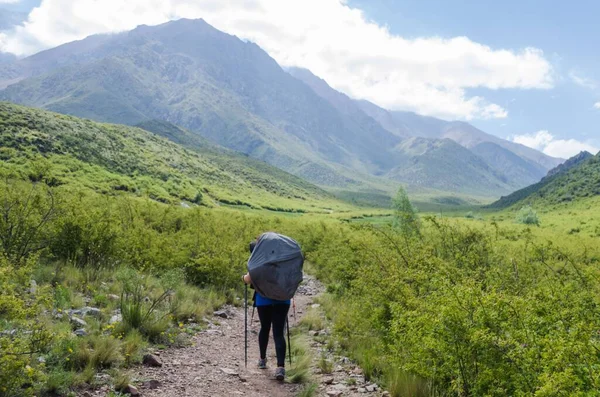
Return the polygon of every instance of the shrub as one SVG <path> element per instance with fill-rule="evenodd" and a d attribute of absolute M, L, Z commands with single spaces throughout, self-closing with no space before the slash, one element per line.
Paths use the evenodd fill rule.
<path fill-rule="evenodd" d="M 310 308 L 305 313 L 300 321 L 300 326 L 308 330 L 314 330 L 316 331 L 324 329 L 324 322 L 323 318 L 318 310 Z"/>
<path fill-rule="evenodd" d="M 291 342 L 292 355 L 293 359 L 292 365 L 287 372 L 287 382 L 296 384 L 309 382 L 312 374 L 310 369 L 312 361 L 312 357 L 310 353 L 310 349 L 306 337 L 303 335 L 293 335 Z"/>
<path fill-rule="evenodd" d="M 312 397 L 316 395 L 318 391 L 318 384 L 316 383 L 311 382 L 311 383 L 306 384 L 303 388 L 297 395 L 297 397 Z"/>
<path fill-rule="evenodd" d="M 75 373 L 71 371 L 67 371 L 62 369 L 56 369 L 51 372 L 48 375 L 45 383 L 42 387 L 42 393 L 45 395 L 58 395 L 62 396 L 67 395 L 73 386 L 73 385 L 77 383 L 77 378 Z"/>
<path fill-rule="evenodd" d="M 113 367 L 122 361 L 120 341 L 112 336 L 100 336 L 91 339 L 92 344 L 91 365 L 98 369 L 103 369 Z"/>
<path fill-rule="evenodd" d="M 183 275 L 180 271 L 174 270 L 165 273 L 161 278 L 161 285 L 157 288 L 151 289 L 149 283 L 149 278 L 143 276 L 138 272 L 129 268 L 121 270 L 118 277 L 122 285 L 122 290 L 120 302 L 121 313 L 123 319 L 122 323 L 125 327 L 126 331 L 133 330 L 137 330 L 152 338 L 156 338 L 156 336 L 165 330 L 168 325 L 166 318 L 168 314 L 167 310 L 168 306 L 167 302 L 177 285 L 183 283 Z"/>
<path fill-rule="evenodd" d="M 133 364 L 140 363 L 142 359 L 142 350 L 146 347 L 147 343 L 142 334 L 135 330 L 128 333 L 122 341 L 121 346 L 122 354 L 125 360 L 125 364 L 129 366 Z"/>
<path fill-rule="evenodd" d="M 320 370 L 325 374 L 331 374 L 333 371 L 333 362 L 327 359 L 325 355 L 322 355 L 317 365 Z"/>
<path fill-rule="evenodd" d="M 530 206 L 525 206 L 517 213 L 516 218 L 517 223 L 529 225 L 535 225 L 539 226 L 540 222 L 536 211 Z"/>

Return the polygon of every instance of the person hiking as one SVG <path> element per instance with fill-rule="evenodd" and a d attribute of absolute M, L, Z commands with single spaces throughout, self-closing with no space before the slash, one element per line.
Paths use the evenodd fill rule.
<path fill-rule="evenodd" d="M 275 372 L 275 378 L 280 381 L 284 380 L 285 374 L 286 342 L 284 332 L 287 318 L 291 303 L 291 299 L 280 300 L 268 298 L 259 292 L 254 284 L 249 272 L 242 277 L 244 282 L 255 289 L 254 298 L 254 305 L 257 310 L 259 319 L 261 326 L 258 336 L 260 358 L 258 362 L 258 369 L 267 369 L 267 355 L 266 357 L 270 331 L 272 327 L 277 361 L 277 366 Z M 260 238 L 250 244 L 249 249 L 252 254 Z M 273 232 L 271 235 L 277 236 Z"/>

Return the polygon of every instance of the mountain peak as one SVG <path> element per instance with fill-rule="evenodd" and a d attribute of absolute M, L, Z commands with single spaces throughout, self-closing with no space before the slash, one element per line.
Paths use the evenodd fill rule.
<path fill-rule="evenodd" d="M 552 169 L 548 172 L 546 178 L 551 177 L 556 174 L 564 172 L 569 169 L 574 167 L 588 159 L 595 156 L 587 151 L 581 151 L 581 152 L 565 161 L 565 162 Z"/>

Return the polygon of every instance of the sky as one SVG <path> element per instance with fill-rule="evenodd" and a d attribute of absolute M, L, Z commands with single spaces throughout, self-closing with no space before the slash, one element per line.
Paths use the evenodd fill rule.
<path fill-rule="evenodd" d="M 0 52 L 9 52 L 21 57 L 93 34 L 125 31 L 141 24 L 153 25 L 180 18 L 202 18 L 220 30 L 257 43 L 283 66 L 305 67 L 324 79 L 333 87 L 355 98 L 367 99 L 390 110 L 408 110 L 449 120 L 466 120 L 484 131 L 535 148 L 553 156 L 566 158 L 583 150 L 597 152 L 600 147 L 600 30 L 597 18 L 600 13 L 600 2 L 585 0 L 566 2 L 553 1 L 423 0 L 137 0 L 0 0 L 0 10 L 25 13 L 25 21 L 0 32 Z"/>

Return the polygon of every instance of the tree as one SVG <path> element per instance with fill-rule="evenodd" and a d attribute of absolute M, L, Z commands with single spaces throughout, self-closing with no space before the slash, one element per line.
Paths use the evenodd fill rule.
<path fill-rule="evenodd" d="M 0 253 L 18 264 L 28 256 L 45 248 L 48 244 L 47 233 L 47 225 L 53 221 L 57 214 L 57 210 L 54 193 L 50 188 L 36 184 L 30 186 L 21 182 L 5 178 L 0 181 Z"/>
<path fill-rule="evenodd" d="M 407 193 L 403 187 L 400 187 L 396 195 L 392 200 L 392 207 L 394 210 L 394 216 L 393 227 L 405 235 L 420 235 L 420 222 L 416 210 L 409 199 Z"/>

